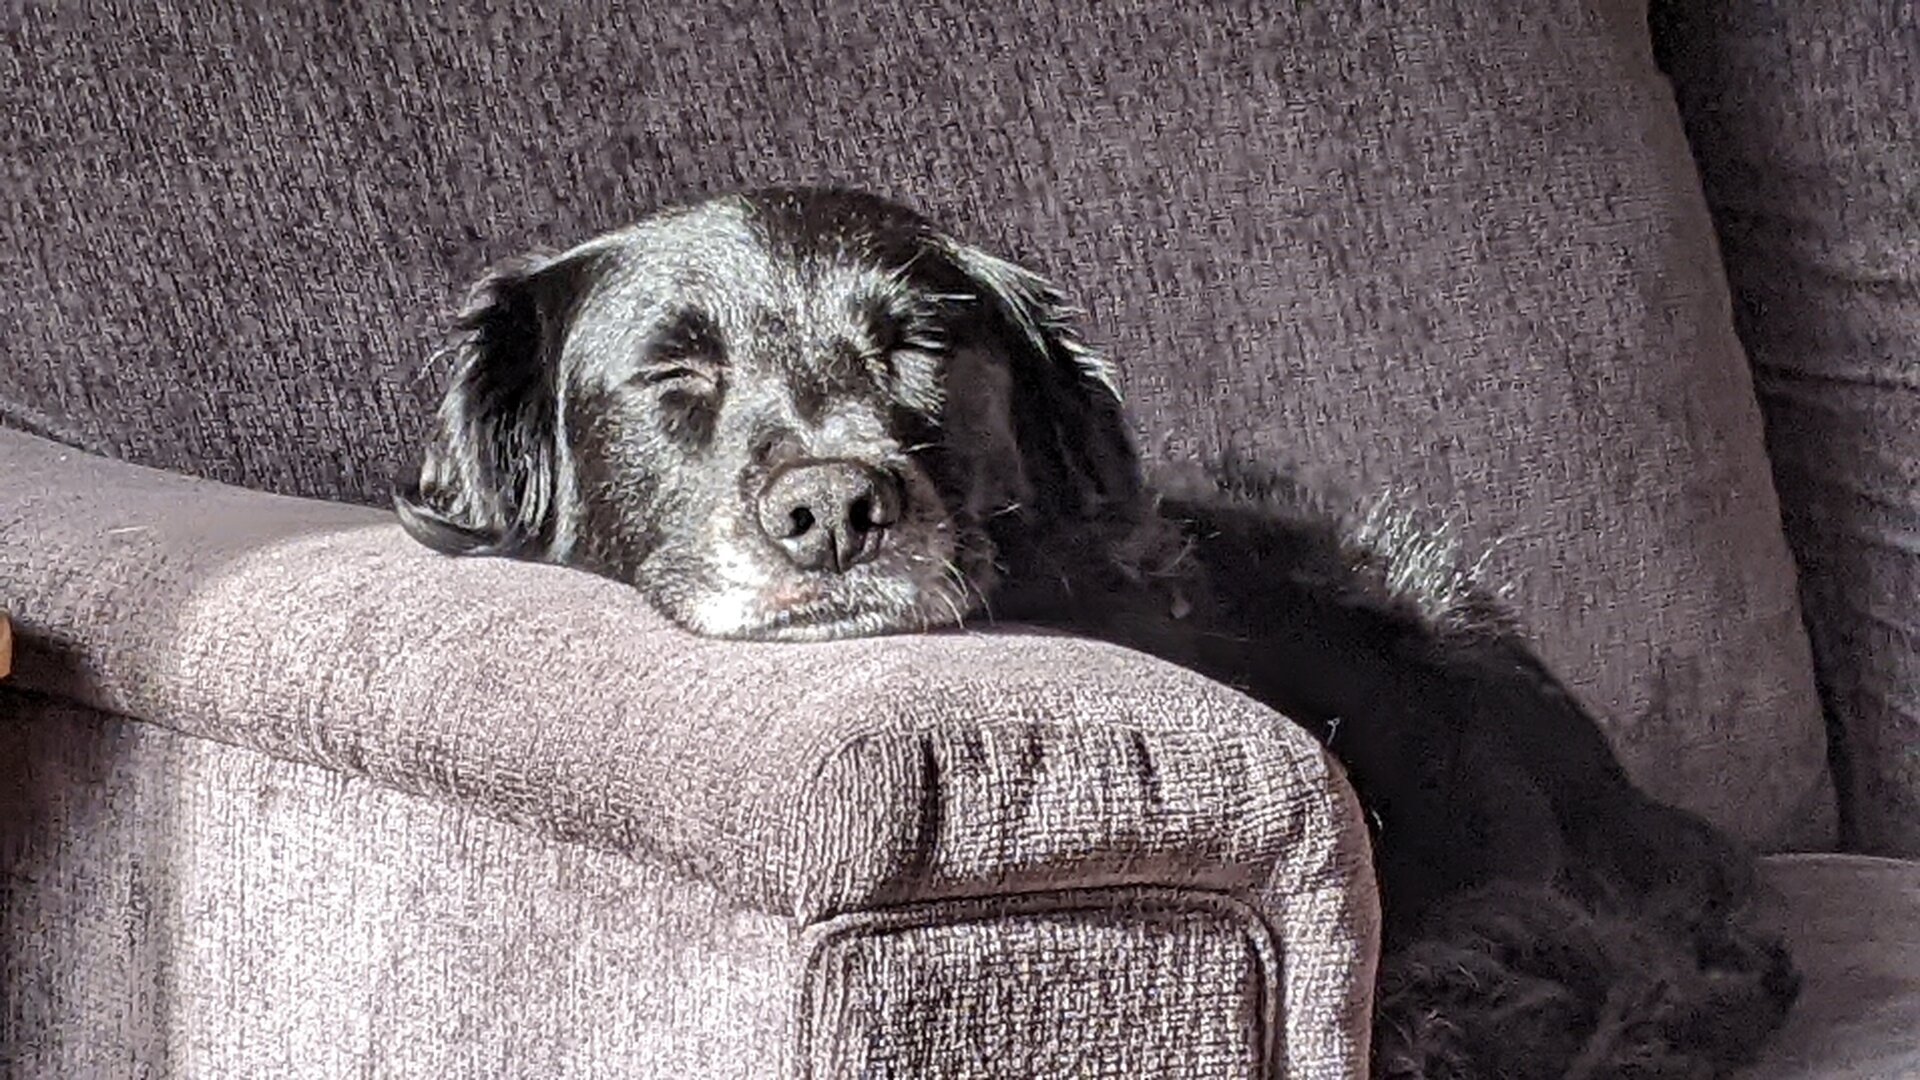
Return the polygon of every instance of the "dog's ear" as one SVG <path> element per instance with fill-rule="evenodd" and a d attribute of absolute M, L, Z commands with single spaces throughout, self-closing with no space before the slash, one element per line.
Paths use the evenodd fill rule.
<path fill-rule="evenodd" d="M 1132 506 L 1141 495 L 1139 463 L 1128 428 L 1113 367 L 1086 344 L 1076 325 L 1080 312 L 1067 303 L 1057 288 L 1034 272 L 949 237 L 935 240 L 946 260 L 965 280 L 966 286 L 988 310 L 1012 356 L 1015 421 L 1032 481 L 1042 486 L 1053 505 L 1085 517 Z"/>
<path fill-rule="evenodd" d="M 416 480 L 396 492 L 395 507 L 406 531 L 425 545 L 455 555 L 546 556 L 555 534 L 560 349 L 576 295 L 579 268 L 575 261 L 528 256 L 494 268 L 473 289 L 468 303 L 457 318 L 452 377 L 436 415 L 436 422 Z"/>

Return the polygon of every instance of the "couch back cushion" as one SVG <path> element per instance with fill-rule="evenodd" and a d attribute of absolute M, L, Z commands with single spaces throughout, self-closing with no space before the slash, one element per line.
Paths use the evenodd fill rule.
<path fill-rule="evenodd" d="M 1711 228 L 1668 87 L 1652 60 L 1643 4 L 1629 0 L 1553 0 L 1520 8 L 1465 0 L 1063 5 L 1043 2 L 634 5 L 329 5 L 161 0 L 91 23 L 74 7 L 29 7 L 10 30 L 0 123 L 16 197 L 0 213 L 0 268 L 13 283 L 0 394 L 7 421 L 142 462 L 285 492 L 378 501 L 405 467 L 439 384 L 429 357 L 460 289 L 489 262 L 534 246 L 561 246 L 668 202 L 753 183 L 838 181 L 889 193 L 1059 280 L 1089 311 L 1093 337 L 1119 361 L 1149 456 L 1308 461 L 1358 493 L 1390 490 L 1414 514 L 1451 527 L 1509 593 L 1548 658 L 1600 713 L 1640 781 L 1765 845 L 1823 844 L 1833 829 L 1823 735 L 1749 376 L 1731 325 Z"/>
<path fill-rule="evenodd" d="M 1803 599 L 1835 734 L 1847 846 L 1877 854 L 1920 858 L 1920 73 L 1920 4 L 1829 4 L 1742 0 L 1703 4 L 1666 0 L 1659 13 L 1660 42 L 1697 148 L 1736 300 L 1735 321 L 1751 355 L 1788 534 L 1802 571 Z"/>

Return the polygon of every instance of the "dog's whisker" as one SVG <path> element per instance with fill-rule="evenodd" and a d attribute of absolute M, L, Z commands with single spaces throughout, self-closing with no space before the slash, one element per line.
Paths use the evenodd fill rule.
<path fill-rule="evenodd" d="M 976 587 L 951 559 L 943 561 L 943 575 L 952 582 L 963 604 L 976 597 L 983 613 L 991 620 L 992 616 L 991 605 L 985 593 Z"/>
<path fill-rule="evenodd" d="M 1184 576 L 1183 568 L 1195 552 L 1197 546 L 1195 541 L 1188 539 L 1176 550 L 1172 557 L 1161 566 L 1148 572 L 1150 577 L 1164 578 Z"/>
<path fill-rule="evenodd" d="M 965 620 L 961 606 L 950 593 L 943 591 L 938 595 L 951 613 L 953 618 L 953 624 L 956 628 L 965 629 Z"/>

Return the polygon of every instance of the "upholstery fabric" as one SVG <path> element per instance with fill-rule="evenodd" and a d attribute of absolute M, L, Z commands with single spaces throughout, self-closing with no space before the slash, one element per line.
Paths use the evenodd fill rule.
<path fill-rule="evenodd" d="M 1802 571 L 1803 599 L 1835 736 L 1848 846 L 1867 852 L 1920 857 L 1920 76 L 1920 8 L 1913 4 L 1800 4 L 1785 0 L 1716 0 L 1666 5 L 1659 23 L 1664 54 L 1699 154 L 1736 298 L 1736 322 L 1752 358 L 1789 539 Z"/>
<path fill-rule="evenodd" d="M 918 933 L 941 937 L 945 949 L 868 935 L 858 963 L 846 957 L 851 931 L 804 935 L 790 919 L 737 905 L 710 885 L 659 865 L 585 847 L 367 780 L 0 689 L 0 977 L 5 987 L 0 1073 L 23 1080 L 100 1076 L 848 1078 L 882 1075 L 948 1078 L 1024 1075 L 1021 1063 L 1049 1053 L 1067 1076 L 1253 1077 L 1272 1064 L 1333 1078 L 1340 1067 L 1325 1060 L 1256 1061 L 1262 1046 L 1251 1017 L 1272 972 L 1249 971 L 1246 933 L 1203 905 L 1183 919 L 1178 905 L 1122 893 L 1084 895 L 1042 917 L 1024 900 L 1005 915 L 983 900 L 951 913 L 938 904 L 917 908 Z M 896 1040 L 910 1030 L 926 1068 L 875 1070 L 872 1054 L 893 1048 L 879 1040 L 850 1044 L 801 1021 L 803 983 L 858 995 L 862 1018 Z M 937 985 L 973 1010 L 909 1028 Z M 973 976 L 966 985 L 927 979 L 935 966 Z M 847 1051 L 869 1051 L 864 1072 L 847 1060 Z M 1055 1021 L 1046 1031 L 1021 1030 L 1020 1020 Z"/>
<path fill-rule="evenodd" d="M 993 1054 L 1010 1034 L 1057 1020 L 1056 1034 L 1102 1023 L 1097 1039 L 1045 1042 L 1059 1076 L 1244 1076 L 1226 1041 L 1230 1027 L 1258 1010 L 1229 978 L 1231 931 L 1218 906 L 1121 891 L 1111 909 L 1037 896 L 1008 903 L 1009 932 L 993 933 L 992 900 L 943 901 L 886 914 L 851 913 L 800 931 L 791 920 L 734 904 L 710 886 L 646 861 L 554 839 L 444 800 L 0 688 L 0 1032 L 0 1073 L 25 1080 L 112 1075 L 195 1076 L 798 1077 L 797 1062 L 899 1062 L 909 1053 L 946 1055 L 931 1072 L 815 1072 L 815 1076 L 901 1075 L 982 1078 L 1011 1075 Z M 1854 856 L 1777 856 L 1765 870 L 1808 980 L 1794 1016 L 1746 1076 L 1754 1080 L 1870 1080 L 1919 1072 L 1920 864 Z M 819 1007 L 835 999 L 956 1021 L 947 1027 L 888 1025 Z M 1294 1047 L 1286 1060 L 1304 1076 L 1342 1076 Z M 1212 913 L 1180 931 L 1168 912 Z M 1037 946 L 1009 969 L 1010 942 Z M 1006 985 L 1038 993 L 981 999 Z M 823 1036 L 800 1041 L 807 1022 Z"/>
<path fill-rule="evenodd" d="M 7 1036 L 0 1057 L 8 1077 L 207 1076 L 257 1077 L 772 1076 L 790 1055 L 792 990 L 801 962 L 791 921 L 734 905 L 709 885 L 650 864 L 546 838 L 535 832 L 328 770 L 0 689 L 0 803 Z"/>
<path fill-rule="evenodd" d="M 233 4 L 168 1 L 16 7 L 1 38 L 0 133 L 18 195 L 0 208 L 0 269 L 17 289 L 0 314 L 0 405 L 7 422 L 146 463 L 289 493 L 376 501 L 407 462 L 444 368 L 429 362 L 443 314 L 485 262 L 622 223 L 661 202 L 763 182 L 843 182 L 910 199 L 971 237 L 1060 278 L 1116 359 L 1155 457 L 1304 459 L 1361 494 L 1384 490 L 1433 524 L 1447 523 L 1510 595 L 1549 660 L 1599 713 L 1642 784 L 1768 847 L 1830 842 L 1834 812 L 1811 670 L 1747 371 L 1731 327 L 1708 218 L 1668 86 L 1653 64 L 1640 0 L 1274 4 L 1147 3 L 575 5 Z"/>
<path fill-rule="evenodd" d="M 909 636 L 813 646 L 728 644 L 690 637 L 664 623 L 629 589 L 576 571 L 497 560 L 455 560 L 427 552 L 372 510 L 257 493 L 101 459 L 16 433 L 0 432 L 9 483 L 0 490 L 0 590 L 22 634 L 16 685 L 479 812 L 552 838 L 666 867 L 740 907 L 809 922 L 867 908 L 957 898 L 1143 884 L 1235 895 L 1269 925 L 1285 956 L 1262 993 L 1278 1003 L 1296 1068 L 1336 1075 L 1362 1053 L 1377 915 L 1359 811 L 1338 769 L 1307 734 L 1246 697 L 1177 667 L 1100 643 L 1022 632 Z"/>
<path fill-rule="evenodd" d="M 1748 1080 L 1876 1080 L 1920 1076 L 1920 862 L 1831 853 L 1776 856 L 1764 862 L 1764 877 L 1775 893 L 1779 924 L 1792 944 L 1804 977 L 1802 995 L 1788 1021 L 1745 1075 Z"/>
<path fill-rule="evenodd" d="M 1277 1003 L 1265 990 L 1281 960 L 1249 912 L 1199 896 L 1126 892 L 1117 907 L 1065 908 L 1052 896 L 988 919 L 989 910 L 955 911 L 952 905 L 858 917 L 820 933 L 804 1009 L 814 1068 L 824 1075 L 908 1077 L 961 1075 L 1009 1080 L 1055 1075 L 1126 1080 L 1144 1076 L 1269 1077 L 1283 1031 Z M 1151 973 L 1157 984 L 1150 994 L 1134 991 L 1135 973 Z M 955 1031 L 972 1031 L 966 1055 L 955 1055 Z"/>

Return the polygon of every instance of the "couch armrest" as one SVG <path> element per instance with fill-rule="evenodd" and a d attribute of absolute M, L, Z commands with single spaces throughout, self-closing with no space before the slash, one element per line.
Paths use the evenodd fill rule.
<path fill-rule="evenodd" d="M 1375 918 L 1364 828 L 1340 771 L 1305 732 L 1244 696 L 1172 665 L 1107 644 L 1033 632 L 955 633 L 808 645 L 713 642 L 679 632 L 622 585 L 558 567 L 442 557 L 415 545 L 377 511 L 256 493 L 99 459 L 20 434 L 0 432 L 0 599 L 19 623 L 18 684 L 205 737 L 317 764 L 673 867 L 711 882 L 740 903 L 814 922 L 842 911 L 973 895 L 1142 884 L 1220 891 L 1250 902 L 1288 949 L 1287 1027 L 1316 1015 L 1363 1010 Z"/>

